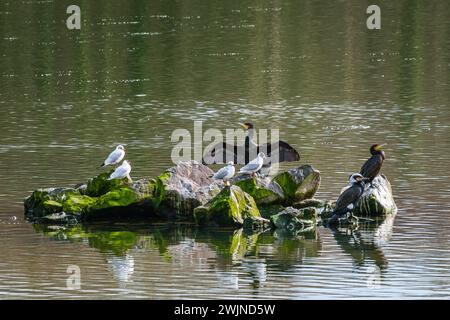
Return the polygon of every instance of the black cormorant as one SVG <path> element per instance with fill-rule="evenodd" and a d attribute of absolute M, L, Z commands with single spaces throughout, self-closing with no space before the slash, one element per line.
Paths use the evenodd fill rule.
<path fill-rule="evenodd" d="M 373 144 L 370 149 L 370 153 L 373 155 L 365 162 L 360 171 L 360 173 L 363 177 L 367 178 L 371 185 L 372 182 L 379 173 L 382 165 L 385 159 L 385 152 L 381 148 L 385 145 Z"/>
<path fill-rule="evenodd" d="M 300 154 L 291 146 L 287 143 L 281 140 L 273 144 L 267 143 L 260 145 L 256 144 L 254 140 L 255 134 L 255 129 L 252 122 L 246 122 L 240 125 L 247 131 L 247 133 L 244 144 L 240 146 L 234 145 L 230 145 L 225 142 L 214 146 L 210 153 L 211 157 L 215 159 L 214 163 L 221 163 L 216 161 L 234 160 L 234 163 L 246 164 L 250 162 L 255 156 L 261 152 L 264 152 L 270 160 L 271 163 L 280 162 L 285 162 L 300 161 Z M 275 152 L 278 148 L 278 159 L 277 161 Z M 217 159 L 217 155 L 222 155 L 221 159 Z M 228 153 L 229 157 L 226 157 Z M 238 157 L 239 154 L 242 157 Z"/>
<path fill-rule="evenodd" d="M 350 176 L 349 180 L 350 186 L 346 188 L 344 192 L 340 195 L 337 201 L 334 209 L 333 214 L 328 223 L 330 225 L 337 223 L 339 218 L 346 214 L 350 212 L 351 213 L 362 195 L 364 191 L 365 183 L 365 179 L 360 173 L 355 173 Z"/>

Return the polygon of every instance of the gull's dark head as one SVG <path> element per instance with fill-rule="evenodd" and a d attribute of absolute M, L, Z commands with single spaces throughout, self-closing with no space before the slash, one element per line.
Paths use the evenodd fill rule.
<path fill-rule="evenodd" d="M 254 127 L 252 122 L 247 122 L 239 124 L 245 129 L 243 130 L 246 130 L 253 129 Z"/>

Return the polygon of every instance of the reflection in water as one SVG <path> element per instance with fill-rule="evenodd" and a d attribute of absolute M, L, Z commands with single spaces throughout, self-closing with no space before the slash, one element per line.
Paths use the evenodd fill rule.
<path fill-rule="evenodd" d="M 0 297 L 31 298 L 114 297 L 177 298 L 210 297 L 285 298 L 376 297 L 449 297 L 450 261 L 449 173 L 441 169 L 450 166 L 450 82 L 449 1 L 384 1 L 382 32 L 365 30 L 365 1 L 259 1 L 243 0 L 231 3 L 220 0 L 181 2 L 135 0 L 98 1 L 87 10 L 81 32 L 69 32 L 58 13 L 65 13 L 65 1 L 4 1 L 0 5 L 2 24 L 0 43 L 0 128 L 0 204 Z M 74 185 L 98 173 L 99 154 L 107 154 L 117 143 L 125 143 L 135 178 L 156 176 L 172 164 L 170 136 L 176 127 L 191 130 L 195 120 L 203 120 L 204 130 L 234 128 L 238 122 L 252 120 L 259 128 L 280 129 L 280 137 L 301 152 L 301 164 L 312 164 L 323 174 L 318 199 L 336 199 L 349 174 L 360 168 L 372 143 L 388 142 L 388 159 L 382 170 L 391 181 L 399 210 L 395 223 L 395 236 L 388 240 L 392 227 L 362 228 L 350 234 L 322 229 L 312 237 L 291 237 L 269 232 L 253 236 L 233 230 L 202 230 L 185 226 L 86 226 L 69 229 L 44 228 L 49 237 L 34 233 L 32 226 L 21 221 L 24 197 L 39 187 Z M 368 290 L 356 276 L 362 263 L 365 268 L 382 266 L 384 279 L 380 291 Z M 86 288 L 80 293 L 67 292 L 64 288 L 67 264 L 80 264 Z M 126 295 L 117 289 L 118 279 L 128 279 Z"/>
<path fill-rule="evenodd" d="M 361 223 L 356 227 L 350 227 L 333 229 L 333 235 L 342 250 L 351 256 L 356 267 L 360 268 L 364 266 L 369 262 L 373 262 L 380 270 L 385 270 L 388 266 L 388 261 L 381 247 L 391 238 L 395 214 L 375 223 Z"/>
<path fill-rule="evenodd" d="M 105 255 L 108 267 L 121 288 L 132 280 L 136 262 L 135 256 L 140 252 L 156 251 L 165 263 L 187 272 L 200 269 L 214 271 L 221 287 L 237 291 L 243 286 L 250 285 L 256 295 L 260 288 L 264 287 L 271 272 L 280 272 L 289 276 L 293 270 L 298 270 L 306 260 L 314 259 L 322 256 L 323 246 L 318 230 L 297 234 L 280 231 L 249 232 L 243 229 L 223 229 L 199 228 L 193 225 L 168 223 L 152 226 L 137 224 L 123 224 L 115 225 L 97 224 L 70 226 L 53 226 L 35 225 L 36 230 L 45 234 L 53 240 L 85 243 Z M 394 216 L 373 224 L 360 224 L 357 229 L 341 228 L 333 230 L 334 239 L 343 252 L 351 256 L 355 267 L 359 269 L 367 268 L 373 263 L 382 272 L 387 269 L 388 262 L 382 248 L 388 241 L 392 232 Z"/>
<path fill-rule="evenodd" d="M 130 281 L 132 275 L 134 271 L 134 266 L 135 262 L 133 256 L 125 253 L 125 256 L 107 256 L 107 262 L 112 272 L 114 277 L 119 283 L 121 287 L 124 287 L 128 281 Z"/>

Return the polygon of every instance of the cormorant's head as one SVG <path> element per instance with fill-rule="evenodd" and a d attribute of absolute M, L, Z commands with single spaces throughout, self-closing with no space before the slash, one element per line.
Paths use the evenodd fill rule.
<path fill-rule="evenodd" d="M 372 155 L 380 153 L 384 150 L 381 149 L 387 144 L 381 144 L 383 145 L 377 144 L 375 144 L 371 146 L 370 151 L 370 152 Z"/>
<path fill-rule="evenodd" d="M 350 175 L 349 179 L 349 183 L 353 184 L 364 180 L 364 178 L 361 174 L 357 173 L 353 173 L 355 174 Z"/>
<path fill-rule="evenodd" d="M 266 158 L 266 156 L 263 152 L 259 152 L 261 153 L 258 153 L 258 157 L 264 159 Z"/>
<path fill-rule="evenodd" d="M 115 148 L 118 150 L 124 150 L 124 149 L 123 145 L 119 145 Z"/>
<path fill-rule="evenodd" d="M 228 166 L 234 166 L 234 162 L 232 161 L 230 161 L 226 164 L 228 164 Z"/>
<path fill-rule="evenodd" d="M 239 124 L 245 129 L 243 130 L 246 130 L 253 129 L 254 127 L 252 122 L 247 122 Z"/>

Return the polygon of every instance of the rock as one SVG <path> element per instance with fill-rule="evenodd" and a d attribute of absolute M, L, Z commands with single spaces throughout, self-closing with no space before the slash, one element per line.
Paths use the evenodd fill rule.
<path fill-rule="evenodd" d="M 270 217 L 270 221 L 276 232 L 278 236 L 283 237 L 295 237 L 301 233 L 315 233 L 316 227 L 317 213 L 315 208 L 311 207 L 306 208 L 302 209 L 296 209 L 291 207 L 287 207 L 282 211 L 277 214 Z"/>
<path fill-rule="evenodd" d="M 268 220 L 262 218 L 258 208 L 254 200 L 250 195 L 246 193 L 238 186 L 232 186 L 225 188 L 205 205 L 195 208 L 194 213 L 195 220 L 199 225 L 212 224 L 223 226 L 261 226 L 268 223 Z"/>
<path fill-rule="evenodd" d="M 397 207 L 393 197 L 392 188 L 390 183 L 385 175 L 378 175 L 373 181 L 371 186 L 367 184 L 365 191 L 362 196 L 354 210 L 354 215 L 359 216 L 369 216 L 373 217 L 380 216 L 384 216 L 397 213 Z"/>
<path fill-rule="evenodd" d="M 295 203 L 291 206 L 297 209 L 302 209 L 311 207 L 316 209 L 316 214 L 320 217 L 326 212 L 332 212 L 334 207 L 334 205 L 331 201 L 327 201 L 315 199 L 306 199 Z"/>
<path fill-rule="evenodd" d="M 278 184 L 282 190 L 284 195 L 284 204 L 287 205 L 307 199 L 313 198 L 320 186 L 320 172 L 309 165 L 304 165 L 278 174 L 274 177 L 273 182 Z"/>
<path fill-rule="evenodd" d="M 284 196 L 283 191 L 277 183 L 273 183 L 269 180 L 258 177 L 254 177 L 247 175 L 242 175 L 234 178 L 231 183 L 238 186 L 245 192 L 252 196 L 255 201 L 258 205 L 266 205 L 280 203 L 284 202 Z"/>
<path fill-rule="evenodd" d="M 194 208 L 205 204 L 221 191 L 217 181 L 212 180 L 213 171 L 206 166 L 196 161 L 189 161 L 185 162 L 180 162 L 178 165 L 168 169 L 155 180 L 154 204 L 159 208 L 163 207 L 175 210 L 177 214 L 186 216 L 193 213 Z"/>
<path fill-rule="evenodd" d="M 374 179 L 372 185 L 374 186 L 367 185 L 363 194 L 356 206 L 353 212 L 353 215 L 364 220 L 356 221 L 356 219 L 342 217 L 339 222 L 341 226 L 352 226 L 359 222 L 377 222 L 377 218 L 383 219 L 390 215 L 395 215 L 397 211 L 397 207 L 394 200 L 390 183 L 385 175 L 379 175 Z M 321 220 L 326 223 L 331 216 L 335 203 L 333 203 L 331 207 L 328 207 L 320 213 Z M 341 189 L 341 193 L 345 191 L 347 187 Z M 364 218 L 368 218 L 368 220 L 364 219 Z"/>
<path fill-rule="evenodd" d="M 107 180 L 111 172 L 109 173 L 103 173 L 92 179 L 86 184 L 80 185 L 86 187 L 70 188 L 58 188 L 40 189 L 33 192 L 31 196 L 26 199 L 24 203 L 26 215 L 30 217 L 39 218 L 43 221 L 57 221 L 62 223 L 65 221 L 95 220 L 105 216 L 105 213 L 113 213 L 122 216 L 132 215 L 134 208 L 144 205 L 147 210 L 147 214 L 151 212 L 154 185 L 154 181 L 143 179 L 128 185 L 127 180 Z M 119 212 L 122 208 L 124 212 Z"/>

